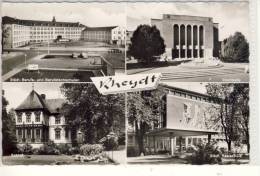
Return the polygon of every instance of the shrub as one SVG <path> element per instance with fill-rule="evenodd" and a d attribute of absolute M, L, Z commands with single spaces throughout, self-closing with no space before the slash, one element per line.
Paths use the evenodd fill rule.
<path fill-rule="evenodd" d="M 105 148 L 105 150 L 114 150 L 118 148 L 118 138 L 117 134 L 116 134 L 112 132 L 110 133 L 105 137 L 103 138 L 98 142 L 102 143 Z"/>
<path fill-rule="evenodd" d="M 201 143 L 196 146 L 195 150 L 192 155 L 187 157 L 188 162 L 192 164 L 202 165 L 203 164 L 214 164 L 221 163 L 221 153 L 218 149 L 218 148 L 211 144 L 205 144 Z M 216 156 L 213 156 L 214 155 Z"/>
<path fill-rule="evenodd" d="M 140 151 L 139 151 L 138 147 L 127 147 L 127 157 L 135 157 L 140 155 Z"/>
<path fill-rule="evenodd" d="M 191 147 L 187 147 L 186 152 L 189 153 L 193 153 L 197 150 L 193 147 L 195 146 L 189 146 Z"/>
<path fill-rule="evenodd" d="M 118 140 L 118 144 L 121 145 L 125 145 L 125 133 L 123 133 L 119 135 Z"/>
<path fill-rule="evenodd" d="M 80 149 L 80 154 L 85 156 L 89 156 L 98 155 L 102 153 L 103 151 L 103 146 L 100 144 L 85 144 L 81 146 Z"/>
<path fill-rule="evenodd" d="M 57 148 L 61 154 L 68 154 L 66 155 L 70 154 L 70 146 L 67 144 L 60 144 L 56 146 L 58 147 Z"/>
<path fill-rule="evenodd" d="M 33 154 L 33 149 L 32 145 L 31 145 L 27 143 L 21 146 L 18 146 L 18 153 L 21 154 L 27 154 L 28 155 Z"/>
<path fill-rule="evenodd" d="M 68 154 L 71 155 L 79 154 L 80 152 L 80 148 L 78 147 L 73 147 L 69 148 Z"/>
<path fill-rule="evenodd" d="M 171 152 L 168 150 L 160 150 L 156 152 L 159 154 L 166 154 Z"/>
<path fill-rule="evenodd" d="M 49 142 L 45 144 L 39 148 L 39 154 L 46 155 L 59 155 L 60 153 L 60 152 L 57 145 L 52 141 L 47 141 Z"/>

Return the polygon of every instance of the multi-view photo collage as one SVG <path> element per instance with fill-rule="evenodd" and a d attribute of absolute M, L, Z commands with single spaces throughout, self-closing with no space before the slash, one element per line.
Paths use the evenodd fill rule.
<path fill-rule="evenodd" d="M 215 164 L 222 165 L 250 163 L 250 143 L 249 122 L 250 118 L 249 97 L 249 40 L 250 36 L 249 21 L 249 2 L 169 2 L 165 3 L 147 2 L 128 3 L 124 2 L 88 3 L 12 3 L 3 2 L 1 11 L 2 19 L 1 63 L 2 63 L 2 165 L 103 165 L 126 164 L 130 165 L 153 164 L 179 164 L 192 165 Z M 103 95 L 99 92 L 99 88 L 92 82 L 94 78 L 113 78 L 112 87 L 119 80 L 126 79 L 119 87 L 130 83 L 137 87 L 137 79 L 141 75 L 148 75 L 143 81 L 148 84 L 149 75 L 161 75 L 158 79 L 150 78 L 159 81 L 154 88 L 136 90 Z"/>

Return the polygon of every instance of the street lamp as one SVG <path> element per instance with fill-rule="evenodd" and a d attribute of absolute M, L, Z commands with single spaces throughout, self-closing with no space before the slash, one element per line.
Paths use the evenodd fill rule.
<path fill-rule="evenodd" d="M 24 54 L 25 64 L 26 67 L 26 60 L 27 54 Z"/>

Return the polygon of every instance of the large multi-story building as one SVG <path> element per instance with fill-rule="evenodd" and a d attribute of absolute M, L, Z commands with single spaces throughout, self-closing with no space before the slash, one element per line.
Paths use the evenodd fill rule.
<path fill-rule="evenodd" d="M 20 145 L 27 143 L 31 144 L 34 147 L 39 147 L 45 143 L 49 140 L 51 140 L 55 143 L 59 144 L 63 143 L 72 144 L 73 140 L 77 139 L 77 135 L 78 135 L 76 130 L 67 125 L 66 119 L 60 112 L 62 105 L 66 101 L 63 99 L 47 99 L 45 94 L 40 95 L 35 91 L 33 89 L 23 102 L 15 109 L 16 115 L 16 134 L 17 140 Z"/>
<path fill-rule="evenodd" d="M 3 40 L 4 48 L 15 48 L 23 46 L 34 43 L 50 43 L 59 39 L 63 39 L 75 41 L 79 40 L 83 40 L 91 42 L 104 42 L 108 43 L 121 45 L 125 43 L 125 28 L 117 26 L 99 27 L 88 27 L 78 22 L 75 23 L 71 22 L 57 22 L 54 16 L 52 21 L 46 21 L 26 20 L 20 19 L 4 16 L 2 19 L 2 30 L 4 31 Z"/>
<path fill-rule="evenodd" d="M 162 19 L 151 19 L 151 25 L 155 25 L 159 30 L 164 40 L 166 47 L 166 51 L 167 57 L 172 59 L 179 58 L 208 58 L 217 57 L 219 53 L 219 45 L 218 23 L 213 23 L 213 18 L 209 17 L 190 16 L 184 15 L 178 15 L 164 14 Z"/>
<path fill-rule="evenodd" d="M 179 149 L 187 149 L 192 146 L 204 141 L 206 142 L 212 139 L 215 139 L 220 147 L 225 147 L 224 137 L 218 124 L 212 124 L 211 122 L 212 116 L 217 112 L 212 110 L 219 106 L 207 95 L 196 92 L 191 91 L 165 85 L 161 85 L 161 87 L 166 93 L 161 98 L 160 114 L 158 119 L 154 121 L 153 125 L 146 131 L 144 138 L 144 145 L 145 151 L 149 152 L 156 153 L 164 151 L 168 151 L 172 155 Z M 138 148 L 138 141 L 136 131 L 136 124 L 129 124 L 128 133 L 128 143 L 127 145 L 129 149 L 134 148 Z"/>
<path fill-rule="evenodd" d="M 57 22 L 54 16 L 52 21 L 46 21 L 26 20 L 18 19 L 6 16 L 2 18 L 3 29 L 7 33 L 5 39 L 4 37 L 5 43 L 5 48 L 14 48 L 26 45 L 32 43 L 51 42 L 58 38 L 63 38 L 71 40 L 80 40 L 82 37 L 82 32 L 84 29 L 86 27 L 78 22 L 77 23 L 65 22 Z"/>

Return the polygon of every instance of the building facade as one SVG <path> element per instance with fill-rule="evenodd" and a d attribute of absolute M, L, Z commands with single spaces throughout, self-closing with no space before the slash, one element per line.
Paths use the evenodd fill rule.
<path fill-rule="evenodd" d="M 117 26 L 117 27 L 112 29 L 111 32 L 112 43 L 114 44 L 121 45 L 125 45 L 126 37 L 126 29 L 123 27 Z"/>
<path fill-rule="evenodd" d="M 57 144 L 72 144 L 73 140 L 77 138 L 77 132 L 72 128 L 66 124 L 66 120 L 64 116 L 60 112 L 63 103 L 65 103 L 64 99 L 46 99 L 46 96 L 43 94 L 39 95 L 36 91 L 32 90 L 26 98 L 15 110 L 16 114 L 15 118 L 16 122 L 16 135 L 19 146 L 27 143 L 31 144 L 34 147 L 39 147 L 50 140 Z"/>
<path fill-rule="evenodd" d="M 57 22 L 54 16 L 52 21 L 44 21 L 26 20 L 18 19 L 6 16 L 2 17 L 2 18 L 3 29 L 7 30 L 6 31 L 7 35 L 4 39 L 5 41 L 5 48 L 14 48 L 26 45 L 30 43 L 34 43 L 51 42 L 58 38 L 63 38 L 71 40 L 80 40 L 82 37 L 82 32 L 84 29 L 86 27 L 78 22 L 77 23 L 65 22 Z"/>
<path fill-rule="evenodd" d="M 112 34 L 111 33 L 112 29 L 116 28 L 116 26 L 110 26 L 108 27 L 86 27 L 83 32 L 83 40 L 91 42 L 103 42 L 110 43 L 111 41 Z"/>
<path fill-rule="evenodd" d="M 164 40 L 166 47 L 166 51 L 167 57 L 171 59 L 180 58 L 207 58 L 218 57 L 219 52 L 218 31 L 218 23 L 213 23 L 213 18 L 209 17 L 203 17 L 182 15 L 178 15 L 164 14 L 162 19 L 151 19 L 151 25 L 155 25 L 159 30 Z"/>
<path fill-rule="evenodd" d="M 177 152 L 175 151 L 185 150 L 201 142 L 207 142 L 215 139 L 220 147 L 226 147 L 223 136 L 219 128 L 219 124 L 214 124 L 210 123 L 211 118 L 216 113 L 215 109 L 218 105 L 211 100 L 209 96 L 195 92 L 178 88 L 163 85 L 162 87 L 166 92 L 161 98 L 160 114 L 158 118 L 147 131 L 144 137 L 144 148 L 147 153 L 152 153 L 169 152 L 172 156 Z M 128 148 L 138 147 L 138 142 L 136 134 L 135 125 L 130 124 L 128 130 Z"/>

